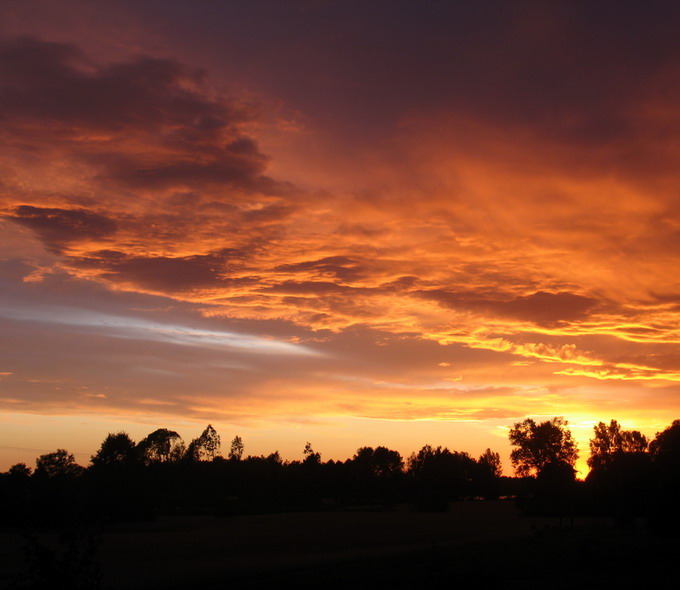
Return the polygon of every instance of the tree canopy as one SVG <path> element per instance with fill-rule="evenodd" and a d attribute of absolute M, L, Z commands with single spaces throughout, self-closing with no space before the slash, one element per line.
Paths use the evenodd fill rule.
<path fill-rule="evenodd" d="M 539 423 L 530 418 L 515 424 L 509 433 L 509 439 L 514 449 L 511 453 L 511 461 L 518 475 L 523 476 L 538 475 L 549 465 L 558 463 L 565 464 L 573 468 L 578 457 L 577 446 L 568 427 L 568 421 L 561 417 L 555 417 L 550 420 Z"/>
<path fill-rule="evenodd" d="M 206 460 L 213 461 L 218 454 L 221 446 L 221 439 L 219 434 L 209 423 L 200 436 L 192 440 L 187 449 L 186 453 L 186 457 L 191 460 Z"/>
<path fill-rule="evenodd" d="M 17 463 L 11 466 L 8 471 L 8 474 L 13 477 L 24 478 L 31 476 L 31 468 L 26 465 L 25 463 L 21 462 L 22 463 Z"/>
<path fill-rule="evenodd" d="M 126 432 L 119 432 L 115 434 L 109 433 L 96 454 L 91 457 L 92 465 L 96 467 L 108 467 L 125 465 L 133 462 L 136 454 L 135 443 Z"/>
<path fill-rule="evenodd" d="M 303 453 L 304 457 L 303 463 L 309 465 L 313 465 L 320 464 L 321 460 L 321 456 L 320 453 L 314 451 L 312 447 L 310 442 L 307 442 L 304 448 Z"/>
<path fill-rule="evenodd" d="M 228 458 L 236 461 L 241 460 L 244 452 L 244 444 L 240 436 L 236 435 L 231 442 Z"/>
<path fill-rule="evenodd" d="M 138 448 L 140 455 L 145 462 L 150 463 L 174 461 L 180 459 L 184 453 L 184 444 L 181 437 L 177 432 L 169 430 L 165 428 L 161 428 L 151 433 L 138 444 Z"/>
<path fill-rule="evenodd" d="M 362 447 L 358 449 L 352 460 L 355 466 L 368 475 L 384 478 L 394 476 L 401 473 L 404 465 L 402 457 L 397 451 L 391 450 L 383 446 L 380 446 L 374 449 L 371 447 Z"/>
<path fill-rule="evenodd" d="M 36 469 L 35 474 L 39 477 L 43 476 L 48 478 L 59 477 L 67 477 L 78 476 L 83 472 L 84 468 L 76 463 L 74 455 L 63 449 L 57 449 L 55 452 L 44 454 L 38 457 L 36 461 Z"/>
<path fill-rule="evenodd" d="M 622 430 L 617 420 L 611 420 L 609 426 L 600 421 L 594 428 L 594 435 L 589 444 L 591 453 L 587 462 L 591 469 L 604 468 L 622 454 L 639 453 L 646 452 L 648 445 L 648 438 L 638 431 L 632 430 L 628 431 Z"/>
<path fill-rule="evenodd" d="M 478 460 L 478 464 L 487 470 L 492 477 L 500 478 L 502 475 L 502 466 L 499 453 L 491 451 L 488 447 Z"/>
<path fill-rule="evenodd" d="M 680 466 L 680 420 L 674 420 L 670 426 L 660 433 L 657 433 L 655 438 L 649 446 L 649 450 L 652 456 L 657 463 Z"/>

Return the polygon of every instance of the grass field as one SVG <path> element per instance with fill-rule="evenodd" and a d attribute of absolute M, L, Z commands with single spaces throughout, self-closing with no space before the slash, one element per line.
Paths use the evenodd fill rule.
<path fill-rule="evenodd" d="M 675 540 L 651 538 L 642 528 L 621 530 L 602 519 L 575 519 L 574 524 L 554 518 L 521 518 L 512 502 L 459 502 L 443 513 L 401 512 L 311 512 L 239 516 L 227 518 L 199 517 L 163 517 L 154 522 L 115 525 L 94 533 L 96 569 L 101 577 L 101 587 L 115 589 L 148 588 L 269 588 L 283 585 L 307 588 L 464 588 L 488 582 L 512 588 L 553 587 L 631 587 L 653 581 L 672 582 L 678 546 Z M 26 538 L 15 530 L 0 533 L 0 565 L 6 587 L 30 566 L 24 558 Z M 56 534 L 34 533 L 38 543 L 63 560 L 83 561 L 78 567 L 84 568 L 83 536 L 71 543 L 72 557 L 63 556 L 68 547 L 59 543 Z M 85 586 L 95 582 L 85 574 Z"/>

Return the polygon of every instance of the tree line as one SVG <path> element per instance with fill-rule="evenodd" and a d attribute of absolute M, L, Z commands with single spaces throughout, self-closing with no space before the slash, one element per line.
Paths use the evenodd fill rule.
<path fill-rule="evenodd" d="M 75 520 L 114 521 L 152 518 L 156 515 L 178 513 L 227 515 L 252 512 L 344 508 L 388 509 L 407 501 L 423 510 L 442 510 L 453 500 L 473 497 L 498 498 L 502 471 L 499 454 L 488 449 L 477 459 L 466 453 L 427 445 L 405 460 L 399 452 L 383 446 L 359 448 L 352 458 L 345 461 L 323 460 L 309 442 L 305 445 L 302 460 L 284 461 L 276 451 L 266 456 L 244 456 L 244 441 L 237 435 L 232 440 L 224 457 L 221 453 L 221 436 L 209 424 L 201 434 L 187 445 L 177 432 L 164 428 L 157 429 L 136 443 L 124 432 L 108 434 L 86 468 L 78 464 L 73 454 L 61 449 L 38 456 L 34 471 L 21 462 L 0 475 L 0 511 L 5 522 L 19 524 L 28 522 L 61 524 Z"/>
<path fill-rule="evenodd" d="M 73 454 L 63 449 L 37 457 L 35 470 L 20 462 L 0 475 L 0 509 L 4 523 L 60 524 L 77 521 L 115 521 L 153 518 L 156 514 L 189 513 L 224 515 L 265 511 L 362 508 L 386 510 L 402 504 L 421 510 L 445 510 L 449 502 L 464 499 L 491 499 L 510 495 L 529 514 L 600 514 L 614 516 L 622 522 L 645 516 L 653 526 L 671 528 L 680 522 L 676 499 L 680 490 L 680 419 L 650 440 L 638 431 L 622 429 L 616 420 L 596 425 L 590 442 L 589 473 L 584 483 L 576 479 L 577 446 L 565 419 L 557 417 L 540 423 L 530 419 L 514 424 L 509 433 L 515 477 L 504 477 L 499 454 L 488 449 L 477 459 L 467 453 L 426 445 L 405 459 L 397 451 L 382 447 L 362 447 L 347 461 L 324 461 L 308 442 L 301 461 L 283 461 L 277 451 L 267 456 L 245 456 L 243 439 L 234 436 L 225 457 L 221 455 L 221 437 L 210 424 L 187 446 L 177 432 L 161 427 L 136 443 L 124 432 L 108 434 L 86 468 L 77 464 Z"/>
<path fill-rule="evenodd" d="M 624 430 L 616 420 L 595 424 L 593 435 L 589 442 L 590 455 L 587 461 L 590 470 L 584 482 L 577 481 L 575 466 L 578 455 L 577 446 L 568 427 L 568 422 L 559 416 L 539 424 L 530 418 L 516 424 L 509 430 L 509 438 L 512 445 L 511 460 L 518 476 L 527 480 L 524 496 L 518 500 L 527 513 L 590 514 L 612 516 L 622 525 L 628 525 L 643 517 L 654 532 L 675 535 L 680 529 L 680 506 L 676 500 L 680 495 L 680 420 L 676 420 L 651 440 L 637 430 Z"/>

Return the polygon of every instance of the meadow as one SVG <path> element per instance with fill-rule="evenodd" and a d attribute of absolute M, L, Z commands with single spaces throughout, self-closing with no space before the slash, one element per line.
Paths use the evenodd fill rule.
<path fill-rule="evenodd" d="M 649 535 L 642 521 L 632 521 L 626 528 L 617 527 L 612 519 L 589 517 L 564 518 L 522 516 L 513 501 L 454 501 L 446 512 L 420 512 L 398 505 L 391 511 L 346 510 L 257 514 L 226 517 L 202 516 L 162 516 L 151 522 L 120 523 L 74 531 L 69 539 L 64 532 L 6 529 L 0 533 L 0 560 L 3 588 L 40 588 L 40 572 L 51 555 L 53 567 L 62 567 L 71 587 L 112 589 L 181 588 L 263 588 L 289 586 L 300 588 L 418 588 L 469 587 L 479 584 L 501 584 L 505 587 L 631 587 L 652 581 L 660 583 L 673 581 L 677 540 Z M 53 583 L 60 577 L 54 568 L 49 574 Z M 41 562 L 34 548 L 45 549 Z M 31 539 L 34 547 L 27 552 Z"/>

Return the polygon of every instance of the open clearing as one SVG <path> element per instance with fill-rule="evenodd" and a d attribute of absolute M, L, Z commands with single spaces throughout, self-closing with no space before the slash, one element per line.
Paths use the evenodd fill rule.
<path fill-rule="evenodd" d="M 530 581 L 544 581 L 554 587 L 573 587 L 577 572 L 594 583 L 602 576 L 601 583 L 620 578 L 621 585 L 655 577 L 663 580 L 666 550 L 675 550 L 677 543 L 649 538 L 643 531 L 618 531 L 604 520 L 576 519 L 574 530 L 556 518 L 521 518 L 512 502 L 459 502 L 443 513 L 401 512 L 311 512 L 237 516 L 228 518 L 198 517 L 163 517 L 153 522 L 114 525 L 95 533 L 103 587 L 114 589 L 153 588 L 219 588 L 236 585 L 240 588 L 272 587 L 284 583 L 309 588 L 444 587 L 454 582 L 501 581 L 508 587 L 519 587 Z M 4 580 L 9 580 L 26 566 L 22 553 L 23 536 L 14 530 L 0 534 Z M 37 536 L 44 545 L 58 547 L 56 535 L 42 534 Z"/>

